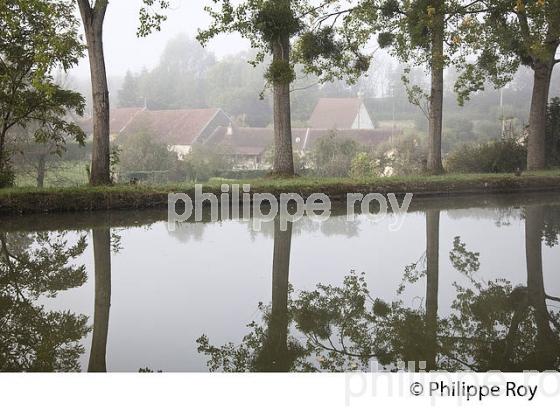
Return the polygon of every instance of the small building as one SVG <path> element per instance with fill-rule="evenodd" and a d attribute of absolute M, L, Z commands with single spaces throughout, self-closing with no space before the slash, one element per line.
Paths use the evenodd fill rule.
<path fill-rule="evenodd" d="M 205 143 L 206 139 L 220 126 L 226 126 L 230 124 L 231 120 L 221 109 L 213 109 L 208 109 L 155 110 L 157 111 L 146 110 L 135 117 L 120 134 L 126 136 L 141 133 L 147 133 L 156 141 L 167 145 L 169 150 L 176 152 L 180 159 L 189 153 L 193 144 L 198 143 Z"/>
<path fill-rule="evenodd" d="M 224 145 L 235 161 L 235 169 L 240 170 L 256 170 L 269 169 L 271 165 L 267 157 L 267 152 L 272 150 L 274 142 L 274 130 L 270 128 L 252 128 L 230 125 L 226 127 L 218 127 L 205 143 L 211 145 Z M 293 150 L 303 156 L 308 155 L 314 148 L 318 140 L 333 134 L 335 138 L 348 139 L 352 140 L 363 146 L 372 148 L 390 139 L 393 133 L 393 129 L 376 129 L 372 130 L 362 129 L 330 130 L 326 129 L 292 128 L 292 138 Z"/>
<path fill-rule="evenodd" d="M 153 140 L 167 145 L 168 150 L 176 152 L 180 159 L 189 153 L 194 143 L 203 143 L 218 127 L 230 125 L 232 119 L 220 109 L 211 108 L 205 109 L 155 110 L 149 110 L 145 108 L 117 108 L 110 111 L 110 131 L 112 141 L 118 136 L 128 136 L 143 133 L 148 134 Z M 82 122 L 82 127 L 88 136 L 93 134 L 92 119 Z"/>
<path fill-rule="evenodd" d="M 320 98 L 310 118 L 309 123 L 310 128 L 315 129 L 350 129 L 357 130 L 361 129 L 368 130 L 375 129 L 374 123 L 364 103 L 363 98 L 358 97 L 356 98 Z"/>
<path fill-rule="evenodd" d="M 110 137 L 112 141 L 121 133 L 125 130 L 130 123 L 141 113 L 146 109 L 138 107 L 136 108 L 119 108 L 110 110 Z M 78 123 L 82 129 L 90 139 L 93 137 L 93 118 L 89 116 Z"/>
<path fill-rule="evenodd" d="M 233 158 L 235 170 L 255 170 L 268 169 L 266 158 L 266 152 L 273 147 L 274 131 L 270 128 L 262 128 L 240 127 L 231 124 L 225 127 L 218 127 L 204 143 L 208 145 L 219 145 L 224 146 L 229 154 Z"/>

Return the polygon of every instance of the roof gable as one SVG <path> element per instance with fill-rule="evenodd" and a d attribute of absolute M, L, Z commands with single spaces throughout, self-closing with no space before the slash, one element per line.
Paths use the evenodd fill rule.
<path fill-rule="evenodd" d="M 320 98 L 310 118 L 310 127 L 314 129 L 351 129 L 360 111 L 362 104 L 362 100 L 358 98 Z"/>

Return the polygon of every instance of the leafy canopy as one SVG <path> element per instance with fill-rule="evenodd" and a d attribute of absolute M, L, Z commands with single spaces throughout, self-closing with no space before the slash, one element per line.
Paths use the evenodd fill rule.
<path fill-rule="evenodd" d="M 68 119 L 67 114 L 73 112 L 83 116 L 84 106 L 84 98 L 78 93 L 67 90 L 57 83 L 54 77 L 56 70 L 67 70 L 77 63 L 84 51 L 80 40 L 73 2 L 69 0 L 46 1 L 42 0 L 25 1 L 21 0 L 5 0 L 0 5 L 0 93 L 0 111 L 3 115 L 0 119 L 0 168 L 9 159 L 5 152 L 5 143 L 9 132 L 16 127 L 24 127 L 33 122 L 36 126 L 35 139 L 39 142 L 54 140 L 62 147 L 67 136 L 73 137 L 79 142 L 83 142 L 85 136 L 82 130 L 73 122 Z"/>
<path fill-rule="evenodd" d="M 266 77 L 269 82 L 294 82 L 295 76 L 294 64 L 303 64 L 306 73 L 312 73 L 320 76 L 322 81 L 330 81 L 336 78 L 346 77 L 351 81 L 368 69 L 370 58 L 361 52 L 363 37 L 355 36 L 353 31 L 347 30 L 344 23 L 338 21 L 340 17 L 344 17 L 348 12 L 349 1 L 325 0 L 318 5 L 310 0 L 247 0 L 235 6 L 230 0 L 213 0 L 214 5 L 205 7 L 213 22 L 207 29 L 199 31 L 198 39 L 204 45 L 217 36 L 224 33 L 237 33 L 250 42 L 251 47 L 257 51 L 256 57 L 250 62 L 254 65 L 262 63 L 271 52 L 274 44 L 286 38 L 292 39 L 293 46 L 290 51 L 289 62 L 275 62 L 269 66 Z"/>

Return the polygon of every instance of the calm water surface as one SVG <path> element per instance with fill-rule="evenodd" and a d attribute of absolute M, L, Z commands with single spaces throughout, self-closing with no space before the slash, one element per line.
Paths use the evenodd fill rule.
<path fill-rule="evenodd" d="M 304 218 L 281 233 L 277 223 L 265 223 L 261 232 L 253 232 L 249 222 L 227 220 L 217 223 L 185 223 L 174 232 L 168 232 L 165 211 L 127 212 L 0 218 L 0 371 L 99 371 L 124 372 L 153 371 L 338 371 L 394 368 L 402 361 L 413 361 L 428 369 L 469 370 L 560 370 L 560 194 L 415 201 L 400 231 L 390 232 L 391 219 L 375 223 L 363 214 L 351 223 L 342 213 L 321 224 Z"/>

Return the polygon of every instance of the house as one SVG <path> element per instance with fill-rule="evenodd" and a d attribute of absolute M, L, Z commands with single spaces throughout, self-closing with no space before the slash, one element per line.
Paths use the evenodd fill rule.
<path fill-rule="evenodd" d="M 156 141 L 167 145 L 168 149 L 177 153 L 180 158 L 189 153 L 193 143 L 203 143 L 218 127 L 230 125 L 232 119 L 221 110 L 213 108 L 203 109 L 157 110 L 149 110 L 145 108 L 117 108 L 110 111 L 110 131 L 112 141 L 118 136 L 128 136 L 146 132 Z M 82 128 L 89 135 L 93 134 L 92 120 L 88 119 L 82 124 Z"/>
<path fill-rule="evenodd" d="M 272 149 L 274 141 L 274 130 L 270 128 L 250 128 L 231 125 L 226 127 L 218 127 L 204 143 L 212 145 L 221 145 L 227 148 L 231 156 L 235 159 L 236 169 L 252 170 L 269 169 L 270 165 L 267 156 L 267 152 Z M 353 140 L 364 146 L 374 147 L 390 139 L 393 134 L 393 129 L 375 129 L 371 130 L 363 129 L 331 130 L 326 129 L 292 128 L 293 150 L 303 156 L 308 155 L 314 148 L 318 140 L 329 135 L 334 135 L 338 138 Z"/>
<path fill-rule="evenodd" d="M 229 116 L 220 109 L 210 108 L 201 109 L 149 110 L 145 108 L 118 108 L 111 110 L 110 130 L 111 138 L 147 133 L 152 139 L 165 145 L 182 159 L 191 151 L 193 144 L 202 144 L 212 146 L 225 146 L 234 158 L 237 169 L 256 170 L 271 168 L 267 153 L 272 150 L 274 139 L 274 130 L 270 128 L 237 127 Z M 396 132 L 391 129 L 376 129 L 361 97 L 356 98 L 324 98 L 320 99 L 310 119 L 310 128 L 292 128 L 294 151 L 303 157 L 313 150 L 316 143 L 320 138 L 334 133 L 336 137 L 354 140 L 361 145 L 373 147 L 391 138 Z M 91 119 L 81 124 L 87 134 L 92 134 L 92 123 Z"/>
<path fill-rule="evenodd" d="M 225 127 L 218 127 L 205 142 L 207 145 L 220 145 L 225 147 L 234 160 L 235 168 L 239 170 L 257 170 L 269 168 L 266 159 L 266 151 L 273 147 L 274 131 L 270 128 L 261 128 L 239 127 L 232 124 Z"/>
<path fill-rule="evenodd" d="M 146 110 L 145 108 L 141 108 L 119 108 L 110 110 L 110 137 L 112 141 L 122 132 L 123 132 L 130 123 L 141 113 Z M 89 138 L 92 138 L 93 134 L 93 118 L 91 117 L 79 121 L 79 125 Z"/>
<path fill-rule="evenodd" d="M 309 121 L 310 128 L 315 129 L 354 129 L 352 130 L 363 129 L 370 130 L 375 128 L 374 124 L 362 97 L 355 98 L 320 98 L 313 112 Z"/>
<path fill-rule="evenodd" d="M 326 136 L 333 135 L 339 139 L 345 139 L 352 140 L 365 147 L 373 148 L 385 142 L 390 140 L 392 136 L 402 134 L 402 131 L 398 131 L 396 135 L 391 128 L 367 129 L 342 129 L 338 130 L 314 129 L 309 128 L 300 133 L 295 134 L 293 145 L 295 150 L 303 154 L 313 151 L 317 142 L 322 138 Z"/>
<path fill-rule="evenodd" d="M 231 119 L 220 109 L 215 109 L 212 108 L 208 109 L 155 110 L 157 111 L 146 110 L 135 117 L 120 134 L 124 136 L 146 132 L 156 141 L 166 145 L 170 151 L 175 151 L 180 159 L 189 153 L 194 143 L 205 143 L 206 139 L 220 126 L 226 126 L 231 123 Z"/>

